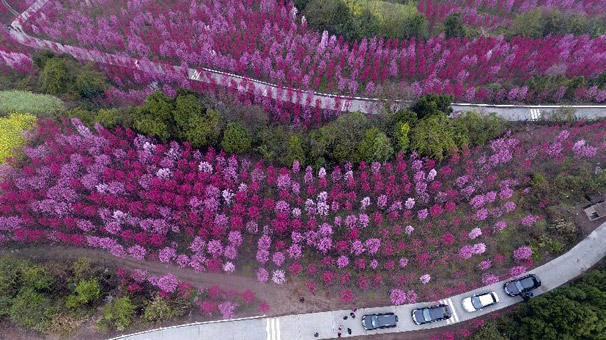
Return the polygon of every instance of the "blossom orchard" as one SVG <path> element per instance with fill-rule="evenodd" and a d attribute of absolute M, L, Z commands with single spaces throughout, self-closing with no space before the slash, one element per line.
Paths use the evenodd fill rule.
<path fill-rule="evenodd" d="M 482 148 L 454 151 L 449 159 L 440 164 L 413 154 L 407 159 L 401 154 L 392 162 L 353 165 L 349 163 L 317 171 L 294 162 L 292 168 L 279 168 L 214 150 L 196 151 L 187 143 L 159 144 L 154 140 L 120 128 L 110 132 L 97 124 L 92 132 L 76 119 L 62 128 L 49 121 L 39 121 L 37 137 L 23 150 L 25 158 L 8 172 L 0 186 L 0 243 L 51 242 L 73 246 L 104 249 L 115 256 L 159 261 L 198 271 L 221 272 L 231 275 L 245 266 L 251 266 L 259 281 L 282 285 L 296 278 L 308 281 L 307 287 L 314 292 L 318 283 L 327 288 L 342 288 L 343 301 L 350 301 L 354 290 L 364 291 L 374 287 L 402 290 L 393 294 L 399 301 L 450 293 L 522 273 L 532 263 L 524 235 L 535 229 L 543 217 L 520 207 L 519 201 L 530 192 L 530 174 L 540 170 L 549 175 L 560 170 L 566 158 L 574 158 L 573 167 L 592 167 L 604 160 L 606 123 L 547 128 L 515 135 L 508 134 Z M 440 281 L 456 278 L 462 285 L 441 290 Z M 498 237 L 507 228 L 516 230 Z"/>
<path fill-rule="evenodd" d="M 482 102 L 508 102 L 561 101 L 568 88 L 535 92 L 525 85 L 529 77 L 561 74 L 567 77 L 582 76 L 591 80 L 606 71 L 606 37 L 592 39 L 587 36 L 553 36 L 542 38 L 516 37 L 507 42 L 503 37 L 480 37 L 472 39 L 446 39 L 443 35 L 424 41 L 371 38 L 352 43 L 324 32 L 316 32 L 310 29 L 291 3 L 287 4 L 273 0 L 239 0 L 227 4 L 217 0 L 187 3 L 182 1 L 155 2 L 151 1 L 101 1 L 89 6 L 84 2 L 73 0 L 59 1 L 51 0 L 24 25 L 24 29 L 45 38 L 98 50 L 163 61 L 196 68 L 205 67 L 279 84 L 286 92 L 289 87 L 350 95 L 380 96 L 383 90 L 395 90 L 412 100 L 425 93 L 452 94 L 457 101 Z M 592 102 L 606 102 L 606 88 L 580 87 L 572 94 L 573 101 Z M 118 85 L 124 81 L 124 76 L 116 71 L 108 73 Z M 494 89 L 488 85 L 496 83 L 513 84 L 507 88 Z M 591 1 L 581 1 L 583 8 L 594 8 Z M 302 106 L 313 106 L 317 103 L 296 103 Z"/>
<path fill-rule="evenodd" d="M 603 8 L 606 4 L 606 1 L 582 0 L 583 1 L 551 0 L 460 0 L 449 1 L 427 0 L 420 0 L 418 6 L 419 12 L 424 14 L 429 21 L 431 26 L 442 21 L 449 15 L 455 13 L 461 13 L 462 19 L 466 26 L 489 29 L 489 30 L 511 25 L 513 15 L 526 12 L 531 11 L 537 8 L 544 8 L 548 9 L 555 8 L 567 13 L 577 13 L 586 15 L 590 17 L 604 17 Z"/>

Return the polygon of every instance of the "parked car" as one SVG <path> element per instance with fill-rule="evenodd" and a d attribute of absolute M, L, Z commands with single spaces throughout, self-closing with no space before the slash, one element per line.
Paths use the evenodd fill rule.
<path fill-rule="evenodd" d="M 387 328 L 391 328 L 396 327 L 398 320 L 398 316 L 393 313 L 382 313 L 378 314 L 374 314 L 366 315 L 362 316 L 361 321 L 363 326 L 365 330 L 373 330 Z"/>
<path fill-rule="evenodd" d="M 444 304 L 443 304 L 417 309 L 412 310 L 412 318 L 414 323 L 418 325 L 426 324 L 449 319 L 452 315 L 452 313 L 449 306 Z"/>
<path fill-rule="evenodd" d="M 489 292 L 481 294 L 476 294 L 470 297 L 463 299 L 462 302 L 463 309 L 468 312 L 474 312 L 482 309 L 488 306 L 498 303 L 499 301 L 497 294 L 494 292 Z"/>
<path fill-rule="evenodd" d="M 541 286 L 541 281 L 535 274 L 530 274 L 523 277 L 513 280 L 509 281 L 504 284 L 504 290 L 507 295 L 514 297 L 531 291 Z"/>

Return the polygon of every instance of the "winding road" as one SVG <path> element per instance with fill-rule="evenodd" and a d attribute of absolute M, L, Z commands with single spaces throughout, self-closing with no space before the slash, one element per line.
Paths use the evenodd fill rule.
<path fill-rule="evenodd" d="M 187 79 L 202 82 L 208 85 L 212 88 L 216 86 L 227 87 L 257 96 L 267 97 L 275 100 L 294 103 L 306 106 L 317 107 L 345 112 L 377 113 L 387 102 L 394 108 L 402 107 L 411 103 L 406 101 L 387 101 L 377 98 L 343 96 L 287 87 L 224 72 L 205 68 L 191 68 L 164 63 L 138 59 L 122 55 L 111 54 L 63 44 L 30 36 L 22 30 L 22 25 L 46 4 L 49 0 L 37 0 L 27 9 L 16 17 L 11 25 L 10 35 L 21 44 L 37 49 L 44 49 L 51 50 L 57 53 L 67 53 L 82 61 L 92 61 L 104 64 L 123 67 L 134 68 L 161 76 L 164 79 L 178 81 Z M 465 103 L 455 103 L 451 106 L 457 112 L 476 111 L 496 112 L 499 116 L 512 121 L 529 121 L 541 119 L 541 112 L 549 112 L 562 105 L 496 105 Z M 578 119 L 591 119 L 606 116 L 606 105 L 571 105 L 577 110 L 576 115 Z M 9 7 L 5 0 L 1 0 Z"/>

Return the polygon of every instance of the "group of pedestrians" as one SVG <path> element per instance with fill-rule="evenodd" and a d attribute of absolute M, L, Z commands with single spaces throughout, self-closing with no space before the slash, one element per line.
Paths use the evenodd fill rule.
<path fill-rule="evenodd" d="M 349 317 L 351 317 L 351 319 L 355 319 L 356 318 L 356 314 L 355 313 L 357 309 L 358 308 L 353 308 L 349 315 L 350 316 L 343 316 L 343 320 L 348 320 Z M 337 334 L 340 339 L 342 335 L 342 331 L 344 331 L 345 327 L 344 325 L 340 325 L 338 329 L 338 333 Z M 351 336 L 352 332 L 351 328 L 346 328 L 347 333 Z"/>

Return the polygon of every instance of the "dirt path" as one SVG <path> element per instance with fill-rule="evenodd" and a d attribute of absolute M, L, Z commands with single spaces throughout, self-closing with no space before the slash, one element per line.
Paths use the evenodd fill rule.
<path fill-rule="evenodd" d="M 83 257 L 87 258 L 92 262 L 100 263 L 114 267 L 121 267 L 129 270 L 140 269 L 147 270 L 149 274 L 161 275 L 172 273 L 182 280 L 191 283 L 197 287 L 209 287 L 215 285 L 227 290 L 232 289 L 239 292 L 249 289 L 260 299 L 268 302 L 271 308 L 270 315 L 281 315 L 295 313 L 331 310 L 331 301 L 320 296 L 305 295 L 305 304 L 300 304 L 299 299 L 302 295 L 296 293 L 288 283 L 282 286 L 261 283 L 254 278 L 236 274 L 211 273 L 207 272 L 198 272 L 173 265 L 150 261 L 142 261 L 129 258 L 118 258 L 104 251 L 96 249 L 80 248 L 51 245 L 40 245 L 32 247 L 0 249 L 0 255 L 7 254 L 17 257 L 35 260 L 76 260 Z"/>

